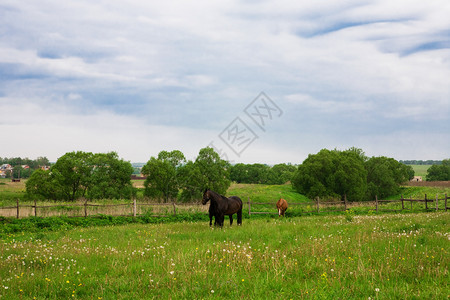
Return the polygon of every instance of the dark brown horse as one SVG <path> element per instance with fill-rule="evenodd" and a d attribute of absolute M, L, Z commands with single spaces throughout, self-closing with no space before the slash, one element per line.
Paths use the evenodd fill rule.
<path fill-rule="evenodd" d="M 234 221 L 232 215 L 236 213 L 237 215 L 237 221 L 238 225 L 242 225 L 242 209 L 243 205 L 241 200 L 238 196 L 233 196 L 228 198 L 213 191 L 207 189 L 203 194 L 202 204 L 205 205 L 208 201 L 212 201 L 210 203 L 209 215 L 210 219 L 210 227 L 212 224 L 212 217 L 215 216 L 215 225 L 222 227 L 224 223 L 224 216 L 229 214 L 230 222 L 230 227 Z"/>
<path fill-rule="evenodd" d="M 288 204 L 286 200 L 281 198 L 280 198 L 276 204 L 278 211 L 279 216 L 284 216 L 286 211 L 288 207 Z"/>

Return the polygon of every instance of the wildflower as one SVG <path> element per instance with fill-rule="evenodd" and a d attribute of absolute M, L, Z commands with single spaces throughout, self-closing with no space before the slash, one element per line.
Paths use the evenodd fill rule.
<path fill-rule="evenodd" d="M 379 288 L 375 288 L 375 292 L 379 293 L 378 292 L 381 290 Z"/>
<path fill-rule="evenodd" d="M 211 293 L 214 293 L 214 290 L 211 290 Z"/>

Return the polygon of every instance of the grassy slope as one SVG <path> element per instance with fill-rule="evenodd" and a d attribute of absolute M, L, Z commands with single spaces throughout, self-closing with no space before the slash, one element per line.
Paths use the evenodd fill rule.
<path fill-rule="evenodd" d="M 276 203 L 280 197 L 285 199 L 289 202 L 309 202 L 310 200 L 303 195 L 299 194 L 293 189 L 291 184 L 277 185 L 248 184 L 239 184 L 234 183 L 230 187 L 227 192 L 227 196 L 233 196 L 231 195 L 239 196 L 244 202 L 248 202 L 249 198 L 253 202 L 271 202 Z"/>

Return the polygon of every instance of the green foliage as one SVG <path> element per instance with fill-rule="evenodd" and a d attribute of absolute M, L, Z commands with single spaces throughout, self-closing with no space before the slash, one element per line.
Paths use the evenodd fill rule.
<path fill-rule="evenodd" d="M 364 198 L 367 184 L 366 180 L 367 176 L 367 172 L 364 166 L 364 159 L 360 152 L 355 151 L 351 149 L 344 151 L 322 149 L 319 153 L 309 156 L 298 168 L 292 181 L 293 187 L 300 193 L 306 195 L 311 198 L 320 197 L 342 197 L 346 194 L 348 201 L 356 201 Z"/>
<path fill-rule="evenodd" d="M 93 199 L 109 199 L 130 198 L 134 193 L 130 177 L 134 170 L 130 162 L 119 159 L 118 154 L 114 152 L 102 153 L 94 154 L 91 159 L 93 167 L 90 176 L 88 194 L 88 198 Z"/>
<path fill-rule="evenodd" d="M 371 157 L 366 163 L 366 168 L 368 172 L 367 179 L 368 184 L 367 195 L 367 199 L 374 199 L 376 194 L 379 197 L 384 198 L 390 195 L 397 194 L 400 189 L 400 184 L 408 181 L 414 176 L 414 172 L 411 167 L 401 163 L 392 158 L 382 157 Z M 412 176 L 410 175 L 412 170 Z"/>
<path fill-rule="evenodd" d="M 26 182 L 26 192 L 29 198 L 38 199 L 56 199 L 58 194 L 56 182 L 51 175 L 51 173 L 49 170 L 45 171 L 46 170 L 37 169 L 32 175 Z"/>
<path fill-rule="evenodd" d="M 181 151 L 175 150 L 170 152 L 162 151 L 159 153 L 157 158 L 151 157 L 147 164 L 142 167 L 142 174 L 146 175 L 147 177 L 144 184 L 145 188 L 144 195 L 155 198 L 159 198 L 164 200 L 164 202 L 169 202 L 170 199 L 176 199 L 178 192 L 181 187 L 181 178 L 180 167 L 187 161 Z"/>
<path fill-rule="evenodd" d="M 231 183 L 230 178 L 230 164 L 226 161 L 221 159 L 219 155 L 211 147 L 207 147 L 201 149 L 194 163 L 189 163 L 184 166 L 182 170 L 183 178 L 183 187 L 181 196 L 181 200 L 185 202 L 201 198 L 202 192 L 206 189 L 210 189 L 220 194 L 225 194 Z"/>
<path fill-rule="evenodd" d="M 267 165 L 261 164 L 247 164 L 239 163 L 230 167 L 230 179 L 237 183 L 260 184 L 283 184 L 291 180 L 292 177 L 296 170 L 295 166 L 288 164 L 278 164 L 271 167 Z"/>
<path fill-rule="evenodd" d="M 298 192 L 306 195 L 311 198 L 318 197 L 332 197 L 337 198 L 346 195 L 349 201 L 373 200 L 375 196 L 382 197 L 397 194 L 400 189 L 400 185 L 414 177 L 414 171 L 412 167 L 400 163 L 393 158 L 381 157 L 376 157 L 368 158 L 361 149 L 355 148 L 351 148 L 345 151 L 323 149 L 318 153 L 310 156 L 299 166 L 292 182 L 293 186 Z"/>
<path fill-rule="evenodd" d="M 432 165 L 427 171 L 427 175 L 426 177 L 427 181 L 446 181 L 450 180 L 450 159 L 445 159 L 447 160 L 443 160 L 441 165 Z"/>
<path fill-rule="evenodd" d="M 34 172 L 26 184 L 27 195 L 31 198 L 43 198 L 57 200 L 73 201 L 81 197 L 86 197 L 91 199 L 108 198 L 115 198 L 130 197 L 133 192 L 130 177 L 133 171 L 131 164 L 119 159 L 117 153 L 113 152 L 105 154 L 100 153 L 96 154 L 88 152 L 77 151 L 67 153 L 58 159 L 49 171 L 38 170 Z"/>

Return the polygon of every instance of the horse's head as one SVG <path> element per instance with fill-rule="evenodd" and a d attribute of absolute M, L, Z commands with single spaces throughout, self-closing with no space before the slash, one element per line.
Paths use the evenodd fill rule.
<path fill-rule="evenodd" d="M 209 191 L 210 190 L 206 189 L 203 194 L 202 203 L 204 205 L 210 200 L 209 195 Z"/>

